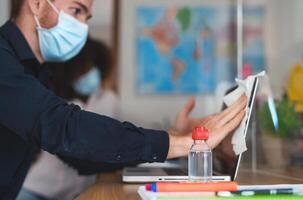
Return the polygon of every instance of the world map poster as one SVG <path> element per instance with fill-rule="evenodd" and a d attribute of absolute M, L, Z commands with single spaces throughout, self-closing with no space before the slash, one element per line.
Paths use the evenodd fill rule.
<path fill-rule="evenodd" d="M 236 76 L 236 64 L 235 60 L 236 50 L 236 42 L 235 37 L 231 34 L 235 33 L 235 22 L 232 13 L 232 9 L 225 9 L 227 15 L 223 15 L 215 7 L 199 6 L 195 7 L 159 6 L 138 6 L 136 9 L 135 63 L 136 71 L 136 91 L 142 94 L 209 94 L 214 93 L 218 83 L 224 79 L 232 82 Z M 259 55 L 252 58 L 253 52 L 246 51 L 245 61 L 254 62 L 255 58 L 260 59 Z M 252 10 L 250 17 L 251 24 L 255 26 L 254 14 L 261 14 Z M 257 48 L 252 51 L 259 51 Z M 257 21 L 263 18 L 259 17 Z"/>
<path fill-rule="evenodd" d="M 214 10 L 205 8 L 198 9 L 182 8 L 148 7 L 139 7 L 137 10 L 137 29 L 138 33 L 137 40 L 137 65 L 138 69 L 137 78 L 137 83 L 140 93 L 208 93 L 213 91 L 216 86 L 215 71 L 215 39 L 212 32 L 216 18 Z"/>

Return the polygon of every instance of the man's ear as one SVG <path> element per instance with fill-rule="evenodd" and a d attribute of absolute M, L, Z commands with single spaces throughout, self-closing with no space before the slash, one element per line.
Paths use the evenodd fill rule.
<path fill-rule="evenodd" d="M 39 12 L 41 8 L 42 0 L 26 0 L 26 3 L 29 8 L 33 14 L 34 15 L 38 16 L 39 14 Z"/>

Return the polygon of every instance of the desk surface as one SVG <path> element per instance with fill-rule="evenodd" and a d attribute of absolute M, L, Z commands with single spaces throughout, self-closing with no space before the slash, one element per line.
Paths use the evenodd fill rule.
<path fill-rule="evenodd" d="M 96 183 L 86 191 L 79 196 L 76 200 L 102 200 L 100 199 L 115 200 L 126 199 L 139 200 L 140 198 L 137 193 L 138 187 L 141 185 L 135 184 L 125 184 L 121 182 L 121 172 L 112 173 L 100 174 Z M 241 170 L 238 176 L 238 183 L 243 185 L 244 184 L 266 184 L 299 183 L 303 184 L 303 168 L 292 168 L 294 169 L 270 171 L 268 170 L 260 170 L 256 172 Z"/>

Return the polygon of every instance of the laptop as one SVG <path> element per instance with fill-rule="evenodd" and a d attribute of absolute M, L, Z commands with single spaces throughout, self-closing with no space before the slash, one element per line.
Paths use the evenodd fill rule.
<path fill-rule="evenodd" d="M 154 182 L 171 182 L 188 181 L 188 176 L 187 169 L 182 167 L 179 165 L 172 167 L 150 167 L 148 164 L 147 166 L 135 167 L 128 167 L 124 168 L 122 174 L 122 178 L 123 182 L 131 183 Z M 232 134 L 229 134 L 213 151 L 213 168 L 214 173 L 212 177 L 212 181 L 232 181 L 236 180 L 237 175 L 241 160 L 242 154 L 236 156 L 233 150 L 231 142 Z M 245 138 L 247 133 L 255 98 L 258 85 L 258 80 L 257 76 L 254 80 L 253 86 L 251 92 L 250 98 L 248 102 L 248 116 L 245 127 L 244 132 Z M 231 92 L 238 87 L 235 87 L 230 90 L 227 93 Z M 223 105 L 223 109 L 227 106 Z M 179 160 L 181 163 L 183 162 Z"/>

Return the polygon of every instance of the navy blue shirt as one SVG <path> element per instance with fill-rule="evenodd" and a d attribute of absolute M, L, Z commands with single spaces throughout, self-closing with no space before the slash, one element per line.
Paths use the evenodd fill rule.
<path fill-rule="evenodd" d="M 14 22 L 10 21 L 0 28 L 0 199 L 14 199 L 21 187 L 27 172 L 36 152 L 42 149 L 58 156 L 74 167 L 81 173 L 86 174 L 98 172 L 104 169 L 111 169 L 130 164 L 145 162 L 162 162 L 166 159 L 169 145 L 169 138 L 166 132 L 140 128 L 128 122 L 122 123 L 111 118 L 84 111 L 75 105 L 71 105 L 56 95 L 47 87 L 49 82 L 49 74 L 47 68 L 41 66 L 35 57 L 23 35 Z"/>

